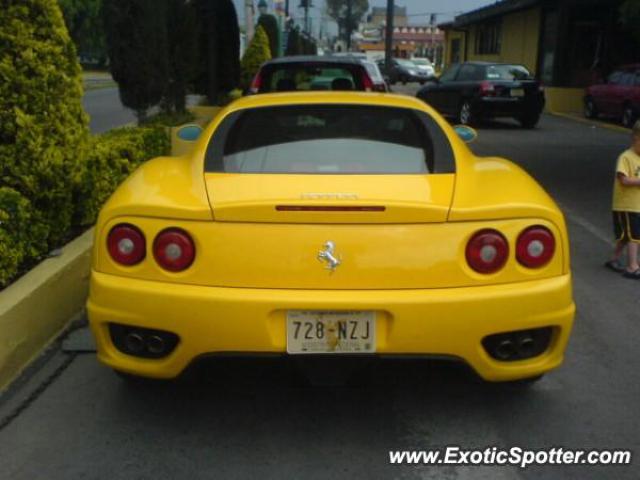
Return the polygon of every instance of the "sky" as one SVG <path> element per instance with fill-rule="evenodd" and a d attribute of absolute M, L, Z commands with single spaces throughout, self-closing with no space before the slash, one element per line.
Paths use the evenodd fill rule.
<path fill-rule="evenodd" d="M 410 23 L 418 24 L 421 23 L 428 23 L 429 19 L 428 14 L 435 13 L 439 14 L 437 18 L 438 23 L 450 20 L 456 15 L 462 13 L 484 6 L 495 3 L 497 0 L 395 0 L 397 6 L 406 6 L 409 15 L 415 15 L 410 17 Z M 317 27 L 321 16 L 321 9 L 324 5 L 324 0 L 312 0 L 315 8 L 311 10 L 312 23 Z M 301 24 L 303 11 L 294 7 L 300 4 L 300 0 L 290 0 L 290 12 L 297 22 Z M 234 0 L 241 22 L 244 17 L 244 0 Z M 370 6 L 386 6 L 386 0 L 369 0 Z M 419 14 L 427 14 L 426 16 L 416 16 Z M 253 1 L 257 4 L 257 0 Z"/>

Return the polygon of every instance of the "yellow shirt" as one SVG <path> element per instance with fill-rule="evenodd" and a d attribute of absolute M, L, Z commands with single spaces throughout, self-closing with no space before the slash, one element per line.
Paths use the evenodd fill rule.
<path fill-rule="evenodd" d="M 616 176 L 613 195 L 613 211 L 640 212 L 640 186 L 625 186 L 621 184 L 617 177 L 617 173 L 621 173 L 630 178 L 636 178 L 640 177 L 640 155 L 636 154 L 633 150 L 629 149 L 621 154 L 619 158 L 616 170 Z"/>

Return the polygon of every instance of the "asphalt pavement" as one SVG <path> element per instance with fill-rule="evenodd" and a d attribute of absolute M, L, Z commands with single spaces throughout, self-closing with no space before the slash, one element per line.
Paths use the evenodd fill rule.
<path fill-rule="evenodd" d="M 16 389 L 0 405 L 0 473 L 1 480 L 133 479 L 296 478 L 312 479 L 337 478 L 586 480 L 590 479 L 640 479 L 639 467 L 546 466 L 521 469 L 513 467 L 417 467 L 388 465 L 389 450 L 428 449 L 457 445 L 463 448 L 500 447 L 594 449 L 625 448 L 640 452 L 639 414 L 640 362 L 636 339 L 640 337 L 640 283 L 623 278 L 601 267 L 611 250 L 610 205 L 615 158 L 628 144 L 628 135 L 546 114 L 536 130 L 521 130 L 515 122 L 494 122 L 481 127 L 473 150 L 480 155 L 497 155 L 512 159 L 538 179 L 564 209 L 570 229 L 577 319 L 564 365 L 527 390 L 482 383 L 463 367 L 446 363 L 409 360 L 380 362 L 366 367 L 344 386 L 310 386 L 305 384 L 294 365 L 274 359 L 254 361 L 224 359 L 207 362 L 181 382 L 175 384 L 130 386 L 97 362 L 93 354 L 54 352 L 23 389 Z"/>
<path fill-rule="evenodd" d="M 90 129 L 92 133 L 102 133 L 114 128 L 137 121 L 136 120 L 134 113 L 130 110 L 122 106 L 120 101 L 117 87 L 111 87 L 86 91 L 83 100 L 83 105 L 90 118 Z"/>

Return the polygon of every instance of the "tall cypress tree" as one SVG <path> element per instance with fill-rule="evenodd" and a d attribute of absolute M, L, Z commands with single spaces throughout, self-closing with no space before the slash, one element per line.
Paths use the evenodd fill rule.
<path fill-rule="evenodd" d="M 69 36 L 57 0 L 0 1 L 0 242 L 12 238 L 11 249 L 18 249 L 25 244 L 28 251 L 10 253 L 0 247 L 0 256 L 11 256 L 13 268 L 25 257 L 36 258 L 48 248 L 59 245 L 65 238 L 70 225 L 73 210 L 72 185 L 82 169 L 80 153 L 88 135 L 87 118 L 82 107 L 82 85 L 75 47 Z M 6 259 L 0 261 L 1 270 Z M 5 273 L 5 281 L 12 273 Z"/>
<path fill-rule="evenodd" d="M 167 2 L 155 0 L 104 0 L 103 9 L 108 54 L 110 61 L 110 69 L 114 80 L 118 83 L 120 98 L 123 105 L 135 111 L 139 121 L 145 120 L 148 108 L 158 104 L 165 93 L 168 74 Z"/>
<path fill-rule="evenodd" d="M 181 113 L 185 111 L 187 90 L 196 72 L 197 52 L 197 38 L 196 34 L 197 18 L 197 11 L 194 3 L 187 0 L 166 0 L 168 4 L 167 27 L 167 52 L 168 73 L 163 102 L 164 111 Z"/>
<path fill-rule="evenodd" d="M 271 52 L 271 57 L 275 58 L 279 56 L 280 31 L 277 20 L 275 16 L 270 14 L 261 14 L 258 20 L 257 25 L 262 26 L 269 39 L 270 50 Z"/>
<path fill-rule="evenodd" d="M 211 104 L 217 104 L 221 95 L 238 87 L 240 78 L 240 35 L 236 10 L 232 0 L 197 0 L 197 6 L 199 11 L 198 34 L 199 56 L 198 64 L 200 69 L 196 76 L 196 91 L 206 96 Z"/>

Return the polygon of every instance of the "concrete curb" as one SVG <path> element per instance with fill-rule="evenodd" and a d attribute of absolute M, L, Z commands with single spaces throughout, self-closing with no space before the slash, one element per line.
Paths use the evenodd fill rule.
<path fill-rule="evenodd" d="M 46 259 L 0 294 L 0 392 L 13 381 L 68 324 L 83 309 L 88 292 L 91 252 L 93 241 L 93 228 L 64 247 L 61 256 Z"/>
<path fill-rule="evenodd" d="M 546 113 L 559 117 L 575 121 L 580 123 L 587 124 L 601 128 L 607 129 L 621 133 L 631 133 L 631 130 L 626 128 L 622 126 L 610 124 L 602 121 L 589 119 L 581 117 L 576 115 L 565 113 L 551 111 L 547 111 Z"/>

